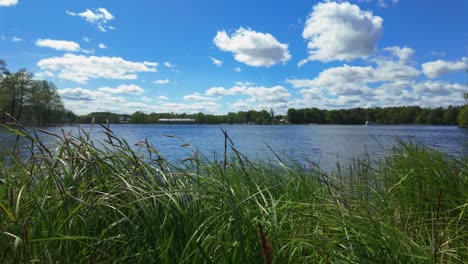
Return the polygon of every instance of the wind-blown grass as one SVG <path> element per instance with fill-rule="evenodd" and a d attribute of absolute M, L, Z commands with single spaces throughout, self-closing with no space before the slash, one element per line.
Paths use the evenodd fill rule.
<path fill-rule="evenodd" d="M 57 135 L 36 129 L 32 134 L 18 126 L 10 126 L 9 131 L 31 151 L 27 156 L 16 147 L 0 155 L 0 263 L 260 263 L 264 262 L 259 235 L 259 224 L 271 244 L 274 263 L 461 263 L 468 259 L 468 222 L 466 214 L 468 203 L 468 171 L 466 161 L 449 157 L 435 150 L 409 143 L 401 143 L 374 167 L 367 160 L 357 161 L 348 169 L 327 175 L 318 169 L 306 170 L 293 164 L 277 161 L 253 163 L 245 159 L 233 146 L 226 134 L 226 147 L 233 149 L 233 155 L 227 155 L 220 161 L 211 161 L 198 152 L 179 164 L 170 164 L 146 141 L 140 142 L 138 151 L 106 128 L 107 139 L 102 142 L 93 142 L 88 130 L 72 135 L 65 133 Z M 48 147 L 39 139 L 39 133 L 47 133 L 58 141 L 54 148 Z"/>

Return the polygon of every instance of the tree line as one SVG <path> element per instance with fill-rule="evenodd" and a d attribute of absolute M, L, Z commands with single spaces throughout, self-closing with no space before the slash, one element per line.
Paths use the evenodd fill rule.
<path fill-rule="evenodd" d="M 197 124 L 222 124 L 226 123 L 231 124 L 243 124 L 247 123 L 264 124 L 272 124 L 280 122 L 283 116 L 279 115 L 275 116 L 272 110 L 268 111 L 264 110 L 258 111 L 250 110 L 248 111 L 240 111 L 236 113 L 229 113 L 225 115 L 216 115 L 200 113 L 193 114 L 181 113 L 151 113 L 147 114 L 143 112 L 138 111 L 130 115 L 120 115 L 115 113 L 105 112 L 96 112 L 81 116 L 77 119 L 79 123 L 89 123 L 93 122 L 98 123 L 121 123 L 144 124 L 151 124 L 158 123 L 161 118 L 186 118 L 195 119 Z"/>
<path fill-rule="evenodd" d="M 274 114 L 273 110 L 268 111 L 264 110 L 258 111 L 253 110 L 233 112 L 223 115 L 215 115 L 199 113 L 195 114 L 179 113 L 146 113 L 138 111 L 130 115 L 120 115 L 115 113 L 105 112 L 100 112 L 92 113 L 79 117 L 78 123 L 113 123 L 152 124 L 159 123 L 159 119 L 166 118 L 186 118 L 195 119 L 195 123 L 200 124 L 276 124 L 284 123 L 299 124 L 356 124 L 361 125 L 368 121 L 373 121 L 378 124 L 387 125 L 407 124 L 446 125 L 453 125 L 468 126 L 468 105 L 463 106 L 450 106 L 446 108 L 422 108 L 418 106 L 413 106 L 377 108 L 360 108 L 333 110 L 324 110 L 316 108 L 312 108 L 296 109 L 292 108 L 288 109 L 286 116 Z"/>
<path fill-rule="evenodd" d="M 367 121 L 373 121 L 379 124 L 393 125 L 396 124 L 418 124 L 441 125 L 457 125 L 461 119 L 459 116 L 466 107 L 458 106 L 450 106 L 446 108 L 439 107 L 431 109 L 429 108 L 422 108 L 418 106 L 402 106 L 404 107 L 366 108 L 360 108 L 333 110 L 323 110 L 316 108 L 294 109 L 295 108 L 288 109 L 287 118 L 292 124 L 308 124 L 312 123 L 321 124 L 363 124 Z"/>
<path fill-rule="evenodd" d="M 28 125 L 43 126 L 49 124 L 68 123 L 76 116 L 70 111 L 65 110 L 63 103 L 58 93 L 55 85 L 51 82 L 43 80 L 37 80 L 33 79 L 33 74 L 24 69 L 21 69 L 13 73 L 9 71 L 5 62 L 0 59 L 0 123 L 16 121 Z"/>

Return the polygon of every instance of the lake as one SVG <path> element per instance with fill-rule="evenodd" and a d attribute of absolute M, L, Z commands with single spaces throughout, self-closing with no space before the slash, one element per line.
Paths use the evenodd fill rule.
<path fill-rule="evenodd" d="M 352 125 L 221 125 L 109 125 L 117 136 L 125 138 L 132 145 L 143 139 L 147 138 L 162 155 L 172 162 L 177 162 L 188 157 L 197 148 L 212 160 L 215 155 L 221 160 L 224 152 L 224 138 L 221 128 L 225 129 L 239 151 L 252 160 L 267 160 L 275 158 L 270 148 L 282 157 L 288 157 L 305 166 L 310 165 L 309 160 L 319 164 L 322 169 L 329 171 L 335 168 L 337 161 L 346 166 L 354 158 L 362 157 L 366 151 L 373 160 L 380 158 L 385 152 L 393 147 L 398 138 L 407 141 L 419 142 L 458 157 L 468 154 L 468 129 L 461 129 L 455 126 L 374 126 Z M 103 138 L 103 129 L 99 126 L 94 126 L 92 134 L 95 141 Z M 58 132 L 62 129 L 66 130 L 77 131 L 77 126 L 64 126 L 62 127 L 50 127 L 44 128 L 52 132 Z M 85 130 L 89 130 L 91 125 L 81 125 Z M 181 147 L 185 143 L 189 142 L 190 146 Z M 165 135 L 171 135 L 176 137 L 169 137 Z"/>

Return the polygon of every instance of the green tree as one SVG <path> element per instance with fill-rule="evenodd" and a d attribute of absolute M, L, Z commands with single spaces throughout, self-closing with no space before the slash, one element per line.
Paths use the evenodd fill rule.
<path fill-rule="evenodd" d="M 461 127 L 468 128 L 468 104 L 465 104 L 461 109 L 459 112 L 457 119 L 459 127 Z M 464 99 L 467 100 L 468 100 L 468 93 L 464 93 Z"/>
<path fill-rule="evenodd" d="M 30 86 L 32 79 L 32 74 L 28 72 L 24 69 L 20 69 L 17 73 L 11 74 L 8 70 L 4 61 L 0 59 L 0 108 L 9 113 L 13 117 L 17 120 L 20 120 L 22 116 L 24 102 Z"/>
<path fill-rule="evenodd" d="M 16 92 L 18 97 L 14 99 L 19 102 L 18 103 L 18 109 L 17 113 L 15 117 L 17 120 L 21 120 L 22 115 L 23 111 L 23 107 L 25 100 L 26 95 L 29 91 L 31 89 L 32 79 L 32 74 L 26 71 L 26 69 L 21 69 L 12 76 L 13 80 L 14 89 Z"/>
<path fill-rule="evenodd" d="M 458 115 L 457 122 L 458 120 L 458 125 L 461 127 L 468 128 L 468 105 L 465 104 L 461 110 L 460 111 Z"/>
<path fill-rule="evenodd" d="M 30 117 L 35 124 L 41 126 L 46 125 L 50 122 L 60 122 L 62 118 L 65 114 L 65 110 L 63 104 L 59 95 L 56 87 L 53 83 L 42 80 L 40 81 L 33 81 L 32 83 L 30 92 L 28 100 L 26 102 L 26 106 L 29 112 Z"/>
<path fill-rule="evenodd" d="M 130 122 L 134 124 L 143 124 L 147 123 L 147 115 L 145 113 L 138 111 L 131 115 Z"/>

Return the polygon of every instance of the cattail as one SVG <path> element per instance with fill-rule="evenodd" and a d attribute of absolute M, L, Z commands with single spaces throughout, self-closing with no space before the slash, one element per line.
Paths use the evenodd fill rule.
<path fill-rule="evenodd" d="M 258 226 L 259 231 L 260 241 L 262 253 L 264 257 L 265 261 L 266 264 L 270 264 L 272 263 L 273 255 L 273 251 L 270 242 L 268 238 L 263 231 L 263 230 L 260 224 Z"/>

